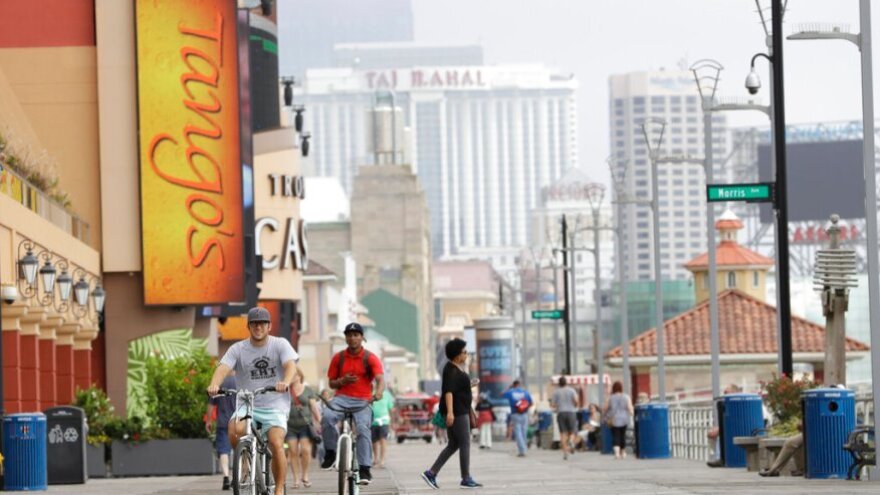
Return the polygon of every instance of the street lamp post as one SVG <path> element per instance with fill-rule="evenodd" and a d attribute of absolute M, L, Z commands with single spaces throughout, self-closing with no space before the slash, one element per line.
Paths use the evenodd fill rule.
<path fill-rule="evenodd" d="M 860 33 L 856 35 L 838 30 L 803 29 L 787 38 L 794 40 L 823 39 L 841 39 L 854 43 L 860 51 L 863 124 L 863 173 L 866 189 L 865 203 L 869 300 L 875 302 L 868 304 L 872 347 L 871 352 L 873 401 L 874 412 L 880 408 L 880 348 L 880 309 L 877 300 L 880 295 L 880 260 L 878 260 L 878 227 L 874 127 L 872 51 L 872 41 L 870 0 L 859 0 Z M 878 473 L 878 467 L 872 470 L 872 480 Z"/>
<path fill-rule="evenodd" d="M 662 142 L 666 124 L 664 120 L 656 118 L 651 118 L 643 122 L 641 127 L 648 151 L 648 155 L 651 163 L 652 193 L 651 201 L 653 222 L 653 237 L 655 292 L 655 322 L 658 363 L 657 367 L 658 383 L 658 391 L 660 402 L 666 402 L 665 373 L 665 344 L 663 306 L 662 277 L 660 247 L 659 204 L 659 191 L 657 174 L 659 153 Z M 659 132 L 656 147 L 652 147 L 650 135 L 655 130 Z M 653 127 L 652 132 L 648 132 L 648 127 Z"/>
<path fill-rule="evenodd" d="M 716 244 L 715 239 L 715 219 L 714 204 L 707 202 L 707 226 L 708 272 L 710 323 L 711 379 L 712 393 L 715 398 L 720 397 L 720 341 L 718 317 Z M 712 135 L 712 109 L 722 66 L 721 64 L 713 60 L 704 59 L 697 62 L 691 67 L 701 98 L 703 114 L 704 134 L 704 161 L 703 161 L 705 180 L 707 186 L 714 182 L 713 148 Z M 700 77 L 699 72 L 707 71 L 709 75 Z M 716 425 L 718 420 L 716 411 Z"/>
<path fill-rule="evenodd" d="M 619 297 L 618 308 L 620 316 L 624 387 L 627 392 L 631 392 L 631 375 L 629 367 L 629 344 L 627 282 L 626 264 L 624 260 L 624 209 L 625 205 L 642 204 L 648 204 L 648 202 L 637 200 L 630 198 L 627 192 L 626 183 L 628 175 L 628 161 L 625 161 L 621 167 L 617 165 L 613 157 L 609 157 L 607 161 L 615 192 L 615 202 L 617 206 L 616 219 L 614 230 L 616 237 L 616 248 L 618 284 L 620 293 Z M 622 168 L 622 173 L 618 172 L 618 168 Z"/>

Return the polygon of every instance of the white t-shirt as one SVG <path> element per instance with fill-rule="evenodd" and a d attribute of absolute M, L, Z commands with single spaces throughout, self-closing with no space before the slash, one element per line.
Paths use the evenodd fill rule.
<path fill-rule="evenodd" d="M 237 386 L 241 389 L 252 391 L 267 386 L 273 386 L 284 378 L 283 365 L 289 361 L 298 361 L 298 355 L 286 339 L 268 335 L 268 342 L 260 347 L 256 347 L 251 344 L 250 339 L 240 341 L 232 345 L 219 362 L 235 370 Z M 269 392 L 255 396 L 254 408 L 270 408 L 280 411 L 289 412 L 290 406 L 290 394 Z"/>

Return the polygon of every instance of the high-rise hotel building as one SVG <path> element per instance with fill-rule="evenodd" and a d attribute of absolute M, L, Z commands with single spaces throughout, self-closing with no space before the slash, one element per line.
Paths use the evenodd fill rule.
<path fill-rule="evenodd" d="M 406 132 L 395 133 L 407 141 L 407 160 L 418 175 L 427 195 L 434 257 L 448 259 L 487 259 L 500 268 L 512 266 L 521 249 L 531 242 L 529 224 L 531 210 L 540 205 L 541 188 L 554 184 L 565 170 L 577 165 L 576 82 L 572 76 L 534 65 L 471 65 L 453 66 L 440 65 L 367 70 L 353 67 L 308 70 L 299 102 L 306 104 L 306 127 L 314 134 L 311 163 L 306 165 L 313 175 L 338 177 L 349 192 L 357 166 L 374 162 L 369 143 L 368 111 L 379 96 L 386 102 L 391 92 Z"/>
<path fill-rule="evenodd" d="M 692 72 L 683 71 L 653 71 L 612 75 L 609 80 L 610 105 L 609 110 L 610 150 L 619 168 L 628 163 L 625 186 L 629 199 L 651 200 L 651 168 L 648 149 L 642 130 L 642 123 L 649 118 L 663 119 L 666 123 L 659 157 L 686 157 L 702 160 L 704 150 L 702 108 Z M 658 167 L 660 226 L 660 249 L 662 278 L 684 280 L 691 276 L 682 266 L 685 262 L 706 251 L 706 203 L 705 174 L 701 165 L 690 163 L 661 163 Z M 623 266 L 628 280 L 653 280 L 652 219 L 650 206 L 630 205 L 623 208 L 625 221 Z M 726 118 L 722 112 L 713 115 L 713 151 L 716 177 L 720 177 L 728 147 Z M 657 136 L 653 135 L 651 147 L 656 147 Z"/>

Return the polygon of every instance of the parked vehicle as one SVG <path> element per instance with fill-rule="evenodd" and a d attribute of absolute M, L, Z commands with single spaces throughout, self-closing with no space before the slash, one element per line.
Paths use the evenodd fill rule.
<path fill-rule="evenodd" d="M 408 439 L 422 439 L 426 442 L 430 443 L 433 437 L 433 427 L 431 423 L 432 414 L 431 407 L 431 396 L 419 393 L 412 393 L 399 396 L 395 399 L 396 417 L 393 421 L 393 430 L 399 444 Z"/>

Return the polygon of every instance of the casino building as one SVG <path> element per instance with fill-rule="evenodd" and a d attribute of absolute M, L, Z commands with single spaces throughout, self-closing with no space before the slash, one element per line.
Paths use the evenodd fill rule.
<path fill-rule="evenodd" d="M 0 281 L 2 285 L 3 403 L 6 412 L 35 411 L 70 402 L 75 387 L 102 386 L 120 414 L 135 406 L 145 356 L 158 350 L 169 357 L 195 340 L 215 354 L 244 333 L 239 315 L 258 302 L 272 310 L 275 332 L 296 342 L 301 325 L 304 271 L 308 264 L 306 229 L 299 216 L 299 203 L 305 193 L 300 171 L 301 135 L 282 117 L 274 2 L 204 0 L 183 2 L 96 0 L 38 0 L 0 3 Z"/>
<path fill-rule="evenodd" d="M 538 65 L 454 65 L 455 59 L 433 66 L 415 66 L 402 63 L 400 67 L 369 69 L 353 66 L 308 70 L 301 95 L 309 109 L 306 113 L 307 126 L 322 138 L 316 141 L 307 174 L 337 177 L 350 192 L 357 165 L 370 162 L 367 139 L 370 123 L 365 116 L 378 100 L 390 95 L 408 132 L 400 134 L 408 143 L 409 159 L 425 190 L 430 213 L 432 252 L 437 259 L 487 259 L 497 267 L 512 267 L 520 249 L 530 243 L 530 211 L 540 205 L 541 189 L 556 182 L 568 168 L 578 165 L 575 78 Z M 391 49 L 405 61 L 406 45 L 384 44 L 370 51 L 346 45 L 345 49 L 365 57 L 380 58 L 378 52 Z M 466 50 L 462 56 L 475 57 Z M 412 50 L 425 50 L 415 45 Z"/>

